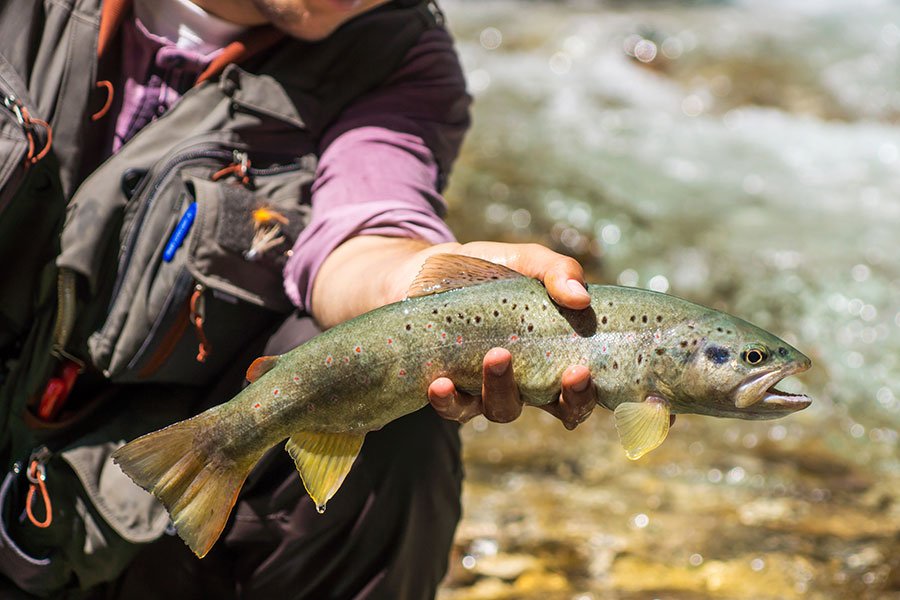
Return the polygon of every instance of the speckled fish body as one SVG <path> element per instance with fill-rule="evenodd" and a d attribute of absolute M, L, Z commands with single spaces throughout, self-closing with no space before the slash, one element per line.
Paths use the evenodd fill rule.
<path fill-rule="evenodd" d="M 558 399 L 563 371 L 574 363 L 589 366 L 600 404 L 616 412 L 617 426 L 628 455 L 634 459 L 660 444 L 667 433 L 671 413 L 692 413 L 754 419 L 779 417 L 809 405 L 809 398 L 780 393 L 772 386 L 783 377 L 809 368 L 809 360 L 782 340 L 739 319 L 671 296 L 634 288 L 590 285 L 591 307 L 577 312 L 557 306 L 540 283 L 499 267 L 481 265 L 487 272 L 472 285 L 462 270 L 454 277 L 454 258 L 448 266 L 436 265 L 447 277 L 428 276 L 414 297 L 375 310 L 327 331 L 284 355 L 259 359 L 247 373 L 253 382 L 232 400 L 183 423 L 197 421 L 190 450 L 218 469 L 249 470 L 264 451 L 285 439 L 310 494 L 321 507 L 338 489 L 367 433 L 426 405 L 428 384 L 442 375 L 451 378 L 460 390 L 480 393 L 484 353 L 497 346 L 509 349 L 523 401 L 539 406 Z M 197 524 L 177 501 L 163 483 L 183 477 L 171 467 L 153 466 L 153 453 L 165 440 L 146 440 L 171 428 L 132 441 L 116 455 L 126 473 L 165 502 L 183 538 L 202 556 L 215 539 L 209 531 L 190 537 Z M 468 258 L 459 268 L 474 269 L 479 265 Z M 180 525 L 177 512 L 186 512 Z"/>

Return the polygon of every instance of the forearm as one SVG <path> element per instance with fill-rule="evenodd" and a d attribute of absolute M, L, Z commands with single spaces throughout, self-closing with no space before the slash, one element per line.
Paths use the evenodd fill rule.
<path fill-rule="evenodd" d="M 314 280 L 310 311 L 320 326 L 327 328 L 383 305 L 403 299 L 406 294 L 406 288 L 415 277 L 426 255 L 442 251 L 451 252 L 461 245 L 454 243 L 433 245 L 425 241 L 405 238 L 364 235 L 348 239 L 335 249 L 323 262 Z"/>

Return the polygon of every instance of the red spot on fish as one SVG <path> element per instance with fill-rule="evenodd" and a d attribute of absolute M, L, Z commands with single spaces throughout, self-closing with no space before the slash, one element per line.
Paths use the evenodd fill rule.
<path fill-rule="evenodd" d="M 330 355 L 328 355 L 325 360 L 325 364 L 330 367 L 332 365 L 333 361 L 333 357 Z"/>
<path fill-rule="evenodd" d="M 433 324 L 432 323 L 428 323 L 426 326 L 426 329 L 430 329 L 429 330 L 433 328 Z"/>
<path fill-rule="evenodd" d="M 393 344 L 393 340 L 392 338 L 388 338 L 387 340 L 387 344 L 389 345 Z"/>
<path fill-rule="evenodd" d="M 398 375 L 402 377 L 406 376 L 406 370 L 402 369 L 400 369 L 398 373 Z"/>
<path fill-rule="evenodd" d="M 447 334 L 446 332 L 442 332 L 441 335 L 442 339 L 446 339 L 447 338 Z"/>
<path fill-rule="evenodd" d="M 578 336 L 577 332 L 573 332 L 571 337 L 573 338 L 577 338 Z"/>
<path fill-rule="evenodd" d="M 462 344 L 463 341 L 463 337 L 460 335 L 459 334 L 456 338 L 456 343 L 458 344 Z"/>
<path fill-rule="evenodd" d="M 343 356 L 343 363 L 345 364 L 349 364 L 350 360 L 350 358 L 345 356 L 344 358 Z"/>
<path fill-rule="evenodd" d="M 361 351 L 362 351 L 360 346 L 356 346 L 354 350 L 357 354 L 361 353 Z"/>
<path fill-rule="evenodd" d="M 294 375 L 292 379 L 296 383 L 300 381 L 300 377 L 296 375 Z"/>
<path fill-rule="evenodd" d="M 608 349 L 609 348 L 605 345 L 603 345 L 601 351 L 603 354 L 607 353 Z"/>
<path fill-rule="evenodd" d="M 509 336 L 509 341 L 513 342 L 518 341 L 519 337 L 519 336 L 514 334 Z"/>
<path fill-rule="evenodd" d="M 430 361 L 426 361 L 426 366 L 431 367 L 433 363 L 433 362 L 429 360 Z"/>
<path fill-rule="evenodd" d="M 550 351 L 546 351 L 545 353 L 545 357 L 548 358 L 552 357 L 551 356 L 551 352 Z"/>
<path fill-rule="evenodd" d="M 661 339 L 661 335 L 658 331 L 654 333 L 654 339 L 659 340 Z"/>
<path fill-rule="evenodd" d="M 273 390 L 273 395 L 275 396 L 279 395 L 279 388 L 278 390 L 277 388 Z"/>
<path fill-rule="evenodd" d="M 261 406 L 261 404 L 259 403 L 255 403 L 253 407 L 256 409 L 259 409 Z"/>

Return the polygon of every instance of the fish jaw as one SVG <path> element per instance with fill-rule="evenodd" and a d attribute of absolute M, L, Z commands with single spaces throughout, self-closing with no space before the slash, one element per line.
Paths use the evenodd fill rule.
<path fill-rule="evenodd" d="M 784 366 L 753 375 L 743 382 L 735 391 L 734 402 L 736 408 L 741 409 L 746 418 L 757 419 L 773 419 L 805 409 L 811 404 L 812 400 L 804 394 L 791 394 L 778 390 L 775 386 L 786 377 L 809 370 L 811 363 L 808 358 L 803 355 L 801 359 Z"/>

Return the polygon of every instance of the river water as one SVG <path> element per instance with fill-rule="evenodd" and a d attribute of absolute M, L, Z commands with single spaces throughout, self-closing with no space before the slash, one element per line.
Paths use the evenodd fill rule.
<path fill-rule="evenodd" d="M 463 429 L 467 476 L 462 521 L 440 599 L 825 598 L 900 598 L 900 4 L 886 0 L 765 0 L 722 2 L 535 2 L 448 0 L 443 3 L 475 101 L 474 124 L 447 191 L 451 223 L 461 240 L 536 241 L 581 259 L 592 280 L 662 290 L 733 313 L 776 333 L 811 357 L 815 367 L 780 387 L 814 397 L 813 407 L 779 421 L 753 422 L 681 416 L 663 446 L 635 463 L 624 458 L 609 413 L 602 409 L 572 433 L 540 411 L 530 410 L 514 425 L 495 425 L 478 418 Z"/>

